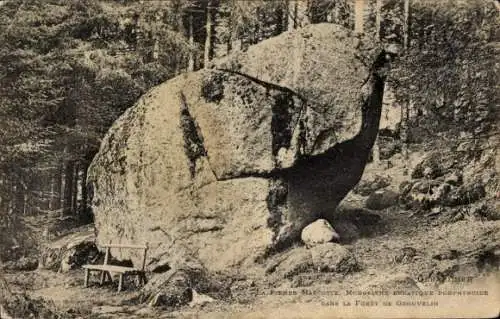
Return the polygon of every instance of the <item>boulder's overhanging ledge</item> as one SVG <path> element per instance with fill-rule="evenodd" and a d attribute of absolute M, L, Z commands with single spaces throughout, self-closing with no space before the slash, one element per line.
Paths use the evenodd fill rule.
<path fill-rule="evenodd" d="M 331 24 L 319 24 L 278 36 L 216 62 L 212 69 L 181 75 L 152 89 L 118 119 L 107 134 L 89 170 L 89 182 L 94 190 L 92 202 L 99 242 L 149 242 L 152 247 L 152 258 L 179 253 L 198 258 L 210 270 L 224 270 L 234 267 L 245 268 L 300 235 L 301 229 L 309 223 L 332 212 L 345 195 L 359 180 L 376 136 L 380 117 L 385 63 L 383 50 L 368 40 L 352 36 L 348 30 Z M 137 258 L 124 250 L 122 258 Z"/>

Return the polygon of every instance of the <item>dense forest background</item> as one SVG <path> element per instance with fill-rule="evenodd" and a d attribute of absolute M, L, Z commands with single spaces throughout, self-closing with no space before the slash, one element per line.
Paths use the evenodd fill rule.
<path fill-rule="evenodd" d="M 498 114 L 498 80 L 499 6 L 496 1 L 486 0 L 280 0 L 273 1 L 201 0 L 142 1 L 132 0 L 2 0 L 0 5 L 0 243 L 1 259 L 24 254 L 26 249 L 33 246 L 33 239 L 20 234 L 30 216 L 54 217 L 76 225 L 92 221 L 86 184 L 86 171 L 110 125 L 143 94 L 152 87 L 180 74 L 210 66 L 210 61 L 282 33 L 312 23 L 337 23 L 360 33 L 369 34 L 387 44 L 396 44 L 402 49 L 389 83 L 396 96 L 394 103 L 401 107 L 401 124 L 393 134 L 401 141 L 403 154 L 413 144 L 424 143 L 437 137 L 449 139 L 477 139 L 497 132 L 495 125 Z"/>

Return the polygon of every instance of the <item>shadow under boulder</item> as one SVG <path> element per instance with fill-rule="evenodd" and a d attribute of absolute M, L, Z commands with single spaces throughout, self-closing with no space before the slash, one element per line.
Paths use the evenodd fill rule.
<path fill-rule="evenodd" d="M 378 190 L 369 195 L 369 196 L 366 200 L 365 204 L 366 208 L 374 210 L 382 210 L 394 206 L 398 204 L 399 194 L 393 191 L 386 189 L 381 189 L 383 190 Z"/>
<path fill-rule="evenodd" d="M 342 206 L 337 209 L 335 213 L 324 217 L 332 225 L 339 237 L 339 242 L 343 244 L 350 243 L 362 237 L 370 237 L 387 231 L 386 226 L 380 215 L 368 209 L 350 207 L 346 206 Z"/>
<path fill-rule="evenodd" d="M 362 196 L 368 196 L 374 192 L 378 190 L 386 187 L 390 185 L 392 179 L 388 176 L 375 175 L 374 179 L 366 180 L 362 179 L 353 189 L 353 193 L 358 194 Z"/>

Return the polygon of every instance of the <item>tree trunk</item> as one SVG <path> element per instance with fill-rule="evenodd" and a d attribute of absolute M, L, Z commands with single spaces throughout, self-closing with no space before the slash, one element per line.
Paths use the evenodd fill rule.
<path fill-rule="evenodd" d="M 3 213 L 4 213 L 8 210 L 7 209 L 6 205 L 8 201 L 7 199 L 6 184 L 6 174 L 5 174 L 2 172 L 0 172 L 0 214 Z"/>
<path fill-rule="evenodd" d="M 82 168 L 82 177 L 80 183 L 81 181 L 81 199 L 82 207 L 84 207 L 85 208 L 88 204 L 88 200 L 87 181 L 87 173 L 88 165 L 84 165 Z"/>
<path fill-rule="evenodd" d="M 23 196 L 23 215 L 27 215 L 31 213 L 29 203 L 29 193 L 30 192 L 26 191 Z"/>
<path fill-rule="evenodd" d="M 206 12 L 206 35 L 204 53 L 204 68 L 207 68 L 211 59 L 212 43 L 212 10 L 211 5 L 212 7 L 212 2 L 213 1 L 209 0 L 207 5 Z"/>
<path fill-rule="evenodd" d="M 252 33 L 250 45 L 256 44 L 259 42 L 260 30 L 259 23 L 256 23 L 255 25 L 254 32 Z M 260 15 L 260 9 L 261 8 L 257 7 L 257 11 L 256 13 L 258 19 Z M 245 48 L 248 49 L 248 48 L 249 47 Z"/>
<path fill-rule="evenodd" d="M 285 0 L 283 6 L 282 10 L 282 14 L 281 19 L 283 28 L 283 32 L 289 30 L 289 24 L 290 4 L 290 0 Z"/>
<path fill-rule="evenodd" d="M 363 33 L 364 31 L 364 16 L 365 0 L 355 0 L 354 13 L 354 22 L 355 20 L 354 31 L 357 33 Z"/>
<path fill-rule="evenodd" d="M 297 27 L 303 27 L 311 23 L 310 22 L 310 21 L 308 13 L 310 4 L 310 0 L 294 0 L 297 4 L 297 14 L 296 18 L 297 22 Z"/>
<path fill-rule="evenodd" d="M 64 214 L 71 214 L 72 212 L 73 189 L 74 167 L 74 161 L 70 160 L 66 162 L 66 163 L 64 171 L 64 183 L 63 210 Z"/>
<path fill-rule="evenodd" d="M 25 212 L 24 203 L 25 205 L 24 196 L 24 188 L 20 180 L 22 178 L 19 176 L 17 176 L 14 185 L 13 189 L 13 193 L 15 197 L 14 208 L 14 212 L 17 214 L 24 214 Z"/>
<path fill-rule="evenodd" d="M 404 131 L 403 149 L 403 153 L 405 172 L 408 173 L 409 169 L 409 133 L 410 109 L 412 105 L 412 100 L 407 100 L 409 101 L 404 101 L 403 105 L 404 119 L 402 115 L 402 125 L 404 121 L 405 124 L 401 126 L 402 134 Z M 403 49 L 405 53 L 407 52 L 409 43 L 409 22 L 410 8 L 410 0 L 404 0 L 404 19 L 403 42 Z"/>
<path fill-rule="evenodd" d="M 234 26 L 233 25 L 233 16 L 235 9 L 235 2 L 230 0 L 229 15 L 227 18 L 228 24 L 229 34 L 226 40 L 226 54 L 229 55 L 234 49 L 234 43 L 235 39 L 233 38 L 235 34 L 233 31 Z"/>
<path fill-rule="evenodd" d="M 287 23 L 289 28 L 292 27 L 296 29 L 304 26 L 310 24 L 310 20 L 308 14 L 310 4 L 310 0 L 292 0 L 287 4 L 288 10 L 288 21 Z"/>
<path fill-rule="evenodd" d="M 376 9 L 375 25 L 376 31 L 375 29 L 377 39 L 380 39 L 381 26 L 381 22 L 382 14 L 381 16 L 382 4 L 383 6 L 382 1 L 384 0 L 376 0 L 376 4 L 375 11 Z"/>
<path fill-rule="evenodd" d="M 55 171 L 53 171 L 51 172 L 52 176 L 50 180 L 50 185 L 49 202 L 48 206 L 49 210 L 53 210 L 58 209 L 57 204 L 57 197 L 55 191 L 56 193 L 56 179 L 53 175 L 55 174 Z"/>
<path fill-rule="evenodd" d="M 2 211 L 1 212 L 5 214 L 4 218 L 5 222 L 5 229 L 10 230 L 13 224 L 13 218 L 16 216 L 13 216 L 13 209 L 12 211 L 13 203 L 12 183 L 11 181 L 12 177 L 11 174 L 5 174 L 3 181 L 4 194 L 2 194 L 2 198 L 1 207 Z"/>
<path fill-rule="evenodd" d="M 77 214 L 78 199 L 79 171 L 79 166 L 76 162 L 73 166 L 73 170 L 72 191 L 71 212 L 72 210 L 73 214 Z"/>
<path fill-rule="evenodd" d="M 276 26 L 275 25 L 274 36 L 281 34 L 286 29 L 284 15 L 285 10 L 284 9 L 284 4 L 279 4 L 274 13 L 274 18 Z"/>
<path fill-rule="evenodd" d="M 64 200 L 65 181 L 64 166 L 65 165 L 62 165 L 60 179 L 60 197 L 59 195 L 60 200 L 59 204 L 61 212 L 61 217 L 64 213 L 64 207 L 65 209 Z"/>
<path fill-rule="evenodd" d="M 188 72 L 190 72 L 194 71 L 195 62 L 194 59 L 194 44 L 193 25 L 193 15 L 191 12 L 189 15 L 189 19 L 188 24 L 189 22 L 188 31 L 188 35 L 190 47 L 188 62 Z"/>
<path fill-rule="evenodd" d="M 160 45 L 159 40 L 160 42 L 160 37 L 159 33 L 161 20 L 162 16 L 159 12 L 157 12 L 155 18 L 155 22 L 153 38 L 153 50 L 152 55 L 153 61 L 157 61 L 159 59 Z"/>
<path fill-rule="evenodd" d="M 155 34 L 154 41 L 152 57 L 153 61 L 157 61 L 159 58 L 159 37 L 156 35 Z"/>
<path fill-rule="evenodd" d="M 409 32 L 410 26 L 409 28 L 410 22 L 409 20 L 410 16 L 410 0 L 405 0 L 404 3 L 404 21 L 403 40 L 403 47 L 405 51 L 408 49 L 409 41 Z"/>
<path fill-rule="evenodd" d="M 288 5 L 288 9 L 289 13 L 288 14 L 288 26 L 294 29 L 296 29 L 298 26 L 298 22 L 297 18 L 298 12 L 298 4 L 297 0 L 291 0 Z"/>
<path fill-rule="evenodd" d="M 232 42 L 231 46 L 233 51 L 242 51 L 244 46 L 243 44 L 243 40 L 241 39 L 234 39 L 230 42 Z"/>
<path fill-rule="evenodd" d="M 409 145 L 409 107 L 410 101 L 403 101 L 401 105 L 401 124 L 400 137 L 402 145 L 402 151 L 404 166 L 404 170 L 403 174 L 406 175 L 409 173 L 409 166 L 408 168 L 409 160 L 409 149 L 408 151 Z"/>
<path fill-rule="evenodd" d="M 62 209 L 64 206 L 64 200 L 63 196 L 64 188 L 64 180 L 65 182 L 64 175 L 64 161 L 63 161 L 59 164 L 59 168 L 57 174 L 58 174 L 56 182 L 56 197 L 54 201 L 55 201 L 55 209 Z"/>
<path fill-rule="evenodd" d="M 380 162 L 380 151 L 379 138 L 378 135 L 374 143 L 372 151 L 373 159 L 373 163 L 375 164 L 379 164 Z"/>
<path fill-rule="evenodd" d="M 232 35 L 232 30 L 230 27 L 228 39 L 226 45 L 226 55 L 229 55 L 231 53 L 232 49 L 232 40 L 233 42 Z"/>
<path fill-rule="evenodd" d="M 80 179 L 81 195 L 81 205 L 80 209 L 83 214 L 85 214 L 87 210 L 88 202 L 87 181 L 87 170 L 88 166 L 86 163 L 82 168 L 81 181 Z"/>

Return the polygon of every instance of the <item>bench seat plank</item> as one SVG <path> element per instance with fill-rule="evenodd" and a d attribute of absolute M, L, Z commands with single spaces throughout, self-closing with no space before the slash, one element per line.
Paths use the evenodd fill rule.
<path fill-rule="evenodd" d="M 112 265 L 83 265 L 82 267 L 85 269 L 93 270 L 106 271 L 117 273 L 128 274 L 132 274 L 143 273 L 144 271 L 137 269 L 129 267 L 118 266 Z"/>

